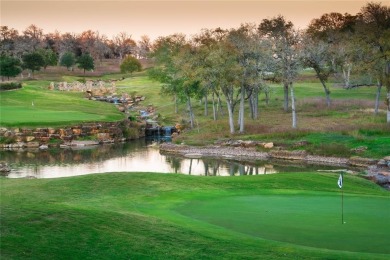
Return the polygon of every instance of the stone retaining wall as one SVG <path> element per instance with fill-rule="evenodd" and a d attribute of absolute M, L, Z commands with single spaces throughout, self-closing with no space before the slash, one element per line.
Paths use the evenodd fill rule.
<path fill-rule="evenodd" d="M 59 146 L 74 145 L 77 140 L 94 140 L 89 142 L 85 141 L 83 142 L 87 145 L 103 143 L 110 143 L 126 141 L 128 139 L 135 139 L 144 136 L 144 125 L 126 121 L 120 121 L 122 122 L 104 123 L 88 123 L 61 128 L 0 128 L 0 136 L 3 140 L 3 144 L 0 144 L 0 148 L 14 149 L 21 148 L 47 148 L 50 146 Z M 131 131 L 131 135 L 127 134 Z"/>
<path fill-rule="evenodd" d="M 206 156 L 223 157 L 233 157 L 238 160 L 243 159 L 273 159 L 294 160 L 298 160 L 313 163 L 317 163 L 333 165 L 341 165 L 359 167 L 367 167 L 371 165 L 375 165 L 378 161 L 378 160 L 356 157 L 347 158 L 329 157 L 310 155 L 305 152 L 307 151 L 300 150 L 296 151 L 278 150 L 272 150 L 268 152 L 259 152 L 253 147 L 248 148 L 242 147 L 211 146 L 201 147 L 194 147 L 183 145 L 177 145 L 170 143 L 165 143 L 160 146 L 160 150 L 164 153 L 172 153 L 184 155 L 187 154 L 198 154 Z"/>

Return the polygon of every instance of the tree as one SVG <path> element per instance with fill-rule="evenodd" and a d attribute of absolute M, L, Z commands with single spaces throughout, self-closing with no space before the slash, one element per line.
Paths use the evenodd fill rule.
<path fill-rule="evenodd" d="M 61 40 L 57 42 L 56 41 L 55 48 L 56 48 L 58 52 L 60 57 L 61 57 L 65 54 L 64 53 L 70 52 L 71 53 L 76 53 L 78 43 L 77 42 L 77 38 L 75 34 L 67 33 L 61 35 Z"/>
<path fill-rule="evenodd" d="M 75 56 L 72 52 L 66 52 L 61 56 L 60 61 L 60 65 L 65 67 L 69 70 L 74 65 L 76 61 Z"/>
<path fill-rule="evenodd" d="M 273 55 L 275 62 L 275 69 L 274 73 L 279 77 L 283 84 L 284 90 L 284 110 L 288 112 L 288 93 L 289 87 L 291 92 L 292 118 L 292 127 L 297 128 L 297 123 L 294 94 L 293 83 L 296 78 L 300 66 L 299 57 L 299 50 L 298 48 L 301 36 L 295 29 L 291 21 L 286 21 L 283 16 L 279 16 L 268 20 L 270 19 L 264 19 L 258 28 L 260 35 L 264 36 L 270 39 L 273 47 Z"/>
<path fill-rule="evenodd" d="M 3 55 L 1 55 L 0 58 L 0 75 L 3 77 L 7 77 L 9 81 L 9 79 L 10 77 L 14 77 L 18 75 L 22 71 L 21 64 L 20 60 L 11 56 Z"/>
<path fill-rule="evenodd" d="M 284 89 L 284 109 L 287 113 L 289 105 L 289 94 L 288 92 L 290 83 L 289 79 L 290 69 L 290 65 L 289 49 L 292 45 L 291 41 L 294 29 L 293 23 L 290 21 L 286 21 L 283 16 L 278 16 L 271 19 L 264 19 L 260 24 L 258 28 L 259 34 L 264 37 L 270 39 L 273 45 L 273 50 L 277 68 L 275 71 L 276 76 L 278 76 L 282 82 Z"/>
<path fill-rule="evenodd" d="M 58 59 L 57 55 L 50 49 L 38 49 L 37 52 L 38 53 L 42 55 L 44 59 L 44 64 L 43 66 L 46 70 L 47 66 L 53 66 L 57 65 Z"/>
<path fill-rule="evenodd" d="M 148 58 L 148 56 L 151 50 L 152 46 L 150 39 L 147 35 L 142 35 L 140 41 L 138 41 L 138 52 L 139 58 Z"/>
<path fill-rule="evenodd" d="M 33 78 L 34 76 L 34 71 L 39 71 L 45 64 L 44 58 L 40 53 L 36 52 L 31 52 L 33 53 L 30 53 L 23 55 L 22 59 L 23 61 L 23 67 L 27 69 L 30 69 L 32 73 Z"/>
<path fill-rule="evenodd" d="M 189 43 L 180 48 L 179 53 L 173 57 L 173 63 L 176 68 L 178 72 L 177 75 L 180 82 L 176 89 L 179 99 L 186 102 L 188 111 L 190 124 L 191 128 L 195 127 L 194 126 L 195 120 L 191 98 L 201 98 L 202 95 L 200 89 L 200 82 L 197 76 L 196 70 L 200 62 L 199 57 L 197 54 L 197 49 Z"/>
<path fill-rule="evenodd" d="M 187 44 L 184 34 L 174 34 L 169 36 L 164 37 L 160 37 L 154 42 L 153 49 L 151 53 L 151 57 L 154 58 L 156 66 L 153 68 L 148 70 L 148 74 L 150 78 L 157 80 L 163 84 L 161 92 L 167 95 L 174 95 L 175 112 L 177 115 L 178 111 L 178 92 L 182 83 L 181 79 L 178 75 L 179 72 L 173 61 L 173 57 L 177 55 L 185 44 Z"/>
<path fill-rule="evenodd" d="M 235 134 L 234 117 L 234 109 L 236 105 L 240 98 L 240 89 L 241 81 L 240 79 L 243 73 L 242 68 L 238 63 L 237 60 L 238 53 L 236 48 L 225 39 L 218 42 L 216 46 L 210 50 L 210 54 L 208 56 L 205 61 L 210 64 L 211 67 L 215 69 L 215 74 L 216 83 L 218 87 L 223 94 L 225 98 L 228 111 L 230 132 L 231 134 Z"/>
<path fill-rule="evenodd" d="M 119 57 L 121 61 L 127 54 L 131 54 L 135 52 L 136 45 L 135 41 L 131 38 L 132 36 L 127 34 L 126 32 L 120 32 L 119 34 L 115 36 L 113 40 L 114 46 L 114 51 Z"/>
<path fill-rule="evenodd" d="M 86 70 L 93 70 L 94 68 L 94 61 L 92 57 L 87 53 L 83 53 L 77 60 L 78 68 L 83 69 L 84 75 Z"/>
<path fill-rule="evenodd" d="M 270 47 L 266 39 L 261 39 L 257 33 L 255 25 L 251 24 L 243 24 L 237 29 L 231 29 L 228 35 L 229 42 L 236 48 L 238 56 L 237 57 L 238 64 L 242 67 L 243 73 L 241 77 L 240 103 L 239 110 L 239 123 L 240 133 L 244 133 L 244 120 L 245 116 L 244 112 L 245 105 L 245 101 L 248 100 L 251 114 L 253 119 L 257 119 L 258 115 L 258 97 L 261 89 L 265 86 L 264 77 L 265 68 L 269 67 L 266 60 L 272 60 L 272 57 L 267 49 Z"/>
<path fill-rule="evenodd" d="M 142 67 L 141 63 L 134 57 L 130 55 L 123 60 L 123 61 L 120 66 L 120 69 L 122 73 L 129 73 L 131 74 L 136 71 L 141 71 Z"/>
<path fill-rule="evenodd" d="M 378 81 L 378 95 L 380 92 L 380 86 L 385 85 L 387 92 L 386 98 L 387 114 L 387 123 L 390 124 L 390 43 L 390 7 L 381 5 L 380 3 L 367 3 L 361 10 L 361 12 L 358 16 L 356 27 L 356 36 L 360 44 L 364 46 L 369 57 L 371 57 L 369 62 L 377 75 Z"/>
<path fill-rule="evenodd" d="M 350 82 L 350 76 L 352 68 L 353 53 L 349 47 L 354 29 L 356 17 L 347 13 L 343 15 L 343 14 L 333 12 L 322 15 L 320 18 L 312 20 L 305 33 L 304 45 L 304 49 L 302 53 L 303 63 L 307 66 L 313 68 L 324 89 L 327 106 L 329 107 L 331 103 L 330 96 L 330 90 L 326 83 L 330 75 L 334 73 L 337 77 L 337 72 L 340 71 L 344 82 L 345 87 L 349 88 Z"/>
<path fill-rule="evenodd" d="M 329 76 L 333 71 L 331 64 L 330 58 L 330 46 L 328 43 L 321 40 L 315 40 L 306 34 L 302 43 L 303 48 L 300 56 L 302 60 L 304 66 L 308 67 L 313 68 L 324 89 L 326 97 L 326 101 L 328 108 L 331 104 L 330 95 L 330 90 L 326 83 Z"/>
<path fill-rule="evenodd" d="M 25 39 L 28 43 L 29 49 L 30 47 L 29 51 L 35 51 L 42 45 L 43 35 L 43 30 L 37 26 L 33 24 L 32 24 L 26 28 L 23 32 L 23 35 Z"/>
<path fill-rule="evenodd" d="M 8 28 L 8 26 L 1 26 L 0 39 L 0 52 L 3 53 L 10 55 L 13 53 L 15 45 L 14 47 L 15 40 L 18 38 L 18 32 L 17 30 L 12 28 Z"/>

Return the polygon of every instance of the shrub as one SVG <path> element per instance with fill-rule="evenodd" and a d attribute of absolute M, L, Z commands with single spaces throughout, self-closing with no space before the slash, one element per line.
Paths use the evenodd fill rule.
<path fill-rule="evenodd" d="M 10 82 L 6 83 L 0 83 L 0 91 L 10 90 L 22 88 L 22 84 L 21 83 L 13 82 Z"/>

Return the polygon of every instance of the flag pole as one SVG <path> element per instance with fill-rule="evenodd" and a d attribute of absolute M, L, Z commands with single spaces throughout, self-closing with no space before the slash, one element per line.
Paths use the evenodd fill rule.
<path fill-rule="evenodd" d="M 341 198 L 342 210 L 341 208 L 342 212 L 342 224 L 344 224 L 344 198 L 343 193 L 343 189 L 341 186 L 341 194 L 342 194 Z M 343 173 L 342 171 L 341 175 L 342 181 L 343 179 Z"/>
<path fill-rule="evenodd" d="M 339 178 L 337 183 L 339 187 L 341 190 L 341 221 L 343 225 L 344 223 L 344 203 L 343 186 L 343 172 L 344 174 L 343 170 L 340 174 Z"/>

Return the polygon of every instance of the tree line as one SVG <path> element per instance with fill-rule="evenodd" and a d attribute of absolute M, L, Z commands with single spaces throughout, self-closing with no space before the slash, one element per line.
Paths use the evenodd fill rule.
<path fill-rule="evenodd" d="M 159 38 L 154 42 L 150 56 L 155 59 L 155 66 L 148 71 L 150 77 L 163 83 L 162 92 L 173 96 L 176 104 L 180 101 L 186 101 L 190 125 L 194 126 L 193 100 L 204 100 L 204 113 L 208 114 L 208 99 L 211 98 L 213 117 L 215 121 L 221 111 L 221 107 L 225 102 L 229 117 L 230 132 L 235 133 L 236 129 L 234 116 L 238 115 L 237 124 L 239 133 L 245 132 L 244 120 L 247 106 L 251 117 L 255 119 L 259 116 L 258 106 L 260 93 L 264 93 L 267 103 L 269 98 L 269 82 L 280 82 L 284 87 L 284 109 L 288 112 L 291 101 L 292 127 L 297 128 L 297 119 L 295 110 L 294 87 L 299 72 L 306 68 L 311 68 L 315 73 L 323 89 L 327 106 L 331 106 L 331 94 L 328 81 L 332 75 L 345 89 L 364 85 L 377 86 L 375 113 L 378 113 L 382 86 L 386 87 L 387 122 L 390 123 L 390 7 L 377 3 L 367 3 L 357 15 L 334 13 L 328 13 L 312 20 L 307 29 L 303 31 L 296 30 L 292 22 L 280 15 L 271 19 L 263 19 L 260 24 L 243 24 L 238 28 L 228 29 L 203 29 L 200 33 L 189 38 L 181 33 Z"/>
<path fill-rule="evenodd" d="M 141 36 L 141 40 L 137 42 L 127 32 L 122 32 L 110 39 L 96 31 L 88 30 L 79 34 L 71 33 L 62 33 L 57 32 L 44 34 L 42 29 L 33 24 L 20 33 L 15 29 L 5 26 L 1 26 L 0 43 L 0 50 L 1 76 L 8 77 L 14 77 L 20 74 L 21 70 L 25 68 L 30 69 L 33 73 L 41 68 L 45 68 L 48 66 L 60 65 L 72 70 L 75 65 L 84 70 L 94 70 L 94 62 L 104 59 L 117 58 L 121 60 L 127 56 L 131 55 L 137 58 L 146 58 L 151 48 L 152 43 L 148 36 Z"/>

